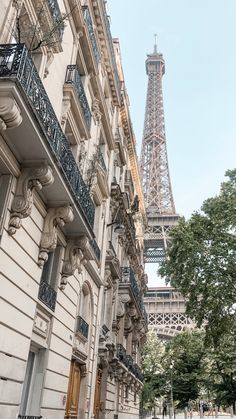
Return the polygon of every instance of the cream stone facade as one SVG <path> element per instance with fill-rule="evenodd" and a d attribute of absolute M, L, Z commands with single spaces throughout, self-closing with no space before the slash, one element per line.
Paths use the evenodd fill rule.
<path fill-rule="evenodd" d="M 0 6 L 0 275 L 1 279 L 0 298 L 0 419 L 38 419 L 112 418 L 126 419 L 139 417 L 139 399 L 142 386 L 142 376 L 140 368 L 140 354 L 147 330 L 147 316 L 142 302 L 147 282 L 143 267 L 143 233 L 145 225 L 145 212 L 133 131 L 129 113 L 129 105 L 122 69 L 119 42 L 111 37 L 109 20 L 104 0 L 2 0 Z"/>

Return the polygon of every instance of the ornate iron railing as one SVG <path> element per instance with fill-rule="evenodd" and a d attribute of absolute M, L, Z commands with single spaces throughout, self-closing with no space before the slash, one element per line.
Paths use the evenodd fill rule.
<path fill-rule="evenodd" d="M 90 13 L 89 8 L 88 6 L 84 6 L 82 7 L 83 11 L 84 19 L 86 23 L 88 29 L 89 35 L 93 50 L 96 62 L 98 64 L 100 60 L 100 55 L 97 43 L 96 36 L 94 30 L 92 19 Z"/>
<path fill-rule="evenodd" d="M 74 85 L 76 92 L 78 96 L 79 100 L 83 113 L 86 123 L 87 127 L 90 128 L 91 124 L 91 112 L 89 106 L 84 89 L 79 72 L 76 65 L 68 65 L 67 68 L 66 74 L 65 83 Z"/>
<path fill-rule="evenodd" d="M 76 332 L 78 332 L 87 339 L 88 338 L 89 326 L 87 322 L 80 316 L 78 316 L 77 319 L 77 323 Z"/>
<path fill-rule="evenodd" d="M 52 106 L 36 69 L 29 53 L 23 44 L 9 44 L 7 45 L 0 45 L 0 78 L 15 79 L 26 96 L 29 104 L 41 128 L 53 154 L 57 161 L 59 167 L 62 171 L 68 185 L 72 192 L 76 202 L 81 206 L 88 223 L 93 227 L 95 207 L 92 201 L 87 187 L 82 177 L 67 140 L 62 130 Z"/>
<path fill-rule="evenodd" d="M 97 151 L 98 153 L 98 161 L 101 166 L 104 170 L 105 171 L 107 171 L 106 165 L 104 159 L 100 148 L 98 147 Z"/>
<path fill-rule="evenodd" d="M 63 36 L 65 25 L 64 20 L 61 14 L 58 4 L 57 0 L 47 0 L 48 5 L 50 10 L 51 15 L 54 22 L 54 25 L 60 41 L 61 41 Z"/>
<path fill-rule="evenodd" d="M 138 307 L 142 314 L 143 310 L 143 302 L 142 295 L 137 282 L 133 271 L 131 267 L 122 267 L 121 270 L 122 275 L 121 276 L 121 283 L 129 283 L 135 300 Z"/>
<path fill-rule="evenodd" d="M 57 296 L 57 292 L 46 282 L 45 281 L 41 281 L 39 288 L 38 298 L 48 307 L 53 311 L 55 311 L 56 301 Z"/>
<path fill-rule="evenodd" d="M 100 248 L 99 248 L 95 239 L 91 239 L 93 240 L 90 240 L 90 245 L 92 248 L 95 254 L 96 258 L 100 261 L 101 253 Z"/>
<path fill-rule="evenodd" d="M 139 367 L 136 363 L 134 363 L 133 359 L 129 354 L 128 356 L 125 349 L 122 344 L 117 344 L 117 357 L 119 361 L 120 362 L 132 373 L 141 381 L 143 381 L 143 376 Z"/>
<path fill-rule="evenodd" d="M 24 415 L 20 415 L 19 413 L 18 418 L 19 419 L 41 419 L 42 417 L 43 416 L 38 416 Z"/>

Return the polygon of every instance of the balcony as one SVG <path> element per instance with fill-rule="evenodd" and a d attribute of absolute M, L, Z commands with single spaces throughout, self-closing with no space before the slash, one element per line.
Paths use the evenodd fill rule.
<path fill-rule="evenodd" d="M 67 68 L 65 82 L 67 84 L 71 84 L 74 86 L 80 104 L 87 128 L 90 129 L 91 123 L 91 113 L 85 93 L 81 78 L 76 65 L 68 65 Z"/>
<path fill-rule="evenodd" d="M 139 311 L 142 316 L 143 314 L 143 303 L 142 294 L 140 290 L 133 271 L 132 268 L 128 267 L 122 267 L 121 270 L 121 278 L 119 287 L 125 287 L 129 286 L 131 290 L 133 297 L 134 300 Z"/>
<path fill-rule="evenodd" d="M 56 301 L 57 297 L 57 293 L 47 282 L 43 281 L 41 281 L 39 288 L 39 292 L 38 297 L 47 307 L 53 311 L 55 311 Z"/>
<path fill-rule="evenodd" d="M 37 22 L 40 26 L 40 32 L 44 34 L 44 38 L 37 37 L 37 30 L 34 36 L 36 41 L 36 45 L 45 46 L 57 53 L 62 51 L 61 43 L 64 31 L 65 25 L 65 20 L 60 11 L 59 5 L 57 0 L 49 0 L 42 2 L 42 0 L 35 0 L 31 3 L 35 11 L 35 16 L 37 16 Z M 35 45 L 32 45 L 32 29 L 25 27 L 24 30 L 24 34 L 23 38 L 25 43 L 32 46 L 34 49 Z M 26 18 L 24 22 L 26 24 Z"/>
<path fill-rule="evenodd" d="M 18 418 L 19 419 L 42 419 L 42 416 L 38 416 L 26 415 L 20 415 L 19 413 Z"/>
<path fill-rule="evenodd" d="M 92 248 L 97 260 L 99 261 L 97 262 L 100 262 L 101 254 L 100 248 L 99 248 L 95 239 L 94 239 L 90 241 L 90 245 Z"/>
<path fill-rule="evenodd" d="M 136 363 L 134 363 L 133 359 L 129 354 L 128 356 L 125 349 L 122 344 L 117 344 L 117 355 L 118 361 L 122 363 L 138 380 L 143 381 L 143 376 L 139 367 Z"/>
<path fill-rule="evenodd" d="M 31 131 L 29 135 L 29 127 L 27 126 L 28 135 L 31 141 L 30 146 L 19 142 L 19 138 L 24 138 L 26 142 L 24 127 L 20 126 L 17 130 L 12 131 L 9 145 L 17 149 L 23 159 L 33 160 L 46 158 L 56 164 L 58 172 L 57 177 L 63 177 L 67 188 L 66 191 L 60 180 L 60 192 L 59 186 L 50 190 L 51 198 L 59 191 L 61 201 L 65 195 L 68 200 L 68 189 L 73 197 L 73 204 L 76 204 L 78 216 L 87 222 L 91 229 L 93 226 L 95 209 L 87 187 L 82 177 L 69 145 L 66 137 L 62 130 L 50 101 L 45 90 L 36 68 L 26 47 L 22 44 L 10 44 L 8 45 L 0 45 L 0 80 L 5 82 L 5 86 L 2 82 L 1 87 L 3 94 L 11 89 L 18 89 L 14 95 L 21 95 L 19 101 L 23 99 L 28 106 L 37 123 L 39 130 L 35 131 L 34 126 L 30 126 Z M 38 133 L 43 134 L 39 139 Z M 55 195 L 55 200 L 60 198 Z M 33 147 L 33 140 L 35 143 Z"/>
<path fill-rule="evenodd" d="M 90 40 L 91 42 L 94 55 L 97 64 L 97 66 L 100 60 L 100 55 L 99 50 L 97 44 L 96 36 L 95 34 L 92 20 L 88 6 L 83 6 L 83 9 L 84 19 L 88 29 Z"/>
<path fill-rule="evenodd" d="M 76 332 L 80 333 L 84 338 L 88 339 L 89 326 L 87 322 L 80 316 L 79 317 L 78 315 L 77 320 Z"/>

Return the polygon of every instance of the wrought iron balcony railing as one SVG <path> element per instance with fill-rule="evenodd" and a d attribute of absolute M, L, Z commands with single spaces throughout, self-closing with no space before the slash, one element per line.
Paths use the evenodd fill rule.
<path fill-rule="evenodd" d="M 120 362 L 132 373 L 141 381 L 143 381 L 143 376 L 139 367 L 136 363 L 134 363 L 133 359 L 129 354 L 128 356 L 125 349 L 122 344 L 117 344 L 117 357 Z"/>
<path fill-rule="evenodd" d="M 100 261 L 101 253 L 101 252 L 99 248 L 95 239 L 91 240 L 90 239 L 90 244 L 94 252 L 96 257 L 98 260 L 99 261 Z"/>
<path fill-rule="evenodd" d="M 84 19 L 86 23 L 88 29 L 89 35 L 93 50 L 96 62 L 98 64 L 100 60 L 100 55 L 98 47 L 95 33 L 92 20 L 88 6 L 83 6 L 83 11 Z"/>
<path fill-rule="evenodd" d="M 59 40 L 61 41 L 63 36 L 65 24 L 59 8 L 57 0 L 47 0 L 48 5 L 50 10 L 51 15 L 54 23 L 55 29 L 58 35 Z"/>
<path fill-rule="evenodd" d="M 135 278 L 134 272 L 133 272 L 132 268 L 128 267 L 122 267 L 121 270 L 122 273 L 121 278 L 121 283 L 129 283 L 134 296 L 134 298 L 141 312 L 143 311 L 143 304 L 142 295 L 140 291 L 139 287 Z"/>
<path fill-rule="evenodd" d="M 67 68 L 66 74 L 65 83 L 69 84 L 73 84 L 75 88 L 83 113 L 88 129 L 90 128 L 91 124 L 91 113 L 86 96 L 84 89 L 79 72 L 76 65 L 68 65 Z"/>
<path fill-rule="evenodd" d="M 76 332 L 78 332 L 87 339 L 88 338 L 89 326 L 87 322 L 80 316 L 78 316 L 77 319 L 77 323 Z"/>
<path fill-rule="evenodd" d="M 20 415 L 19 413 L 18 418 L 19 419 L 42 419 L 42 416 L 38 416 L 26 415 Z"/>
<path fill-rule="evenodd" d="M 93 227 L 95 208 L 90 196 L 89 191 L 82 177 L 67 140 L 62 130 L 35 66 L 28 51 L 23 44 L 10 44 L 6 45 L 0 45 L 0 78 L 16 80 L 23 92 L 26 96 L 29 104 L 40 126 L 60 169 L 62 169 L 63 174 L 67 182 L 68 187 L 70 188 L 77 203 L 82 209 L 87 220 L 91 227 Z"/>
<path fill-rule="evenodd" d="M 53 311 L 55 311 L 56 302 L 57 296 L 57 292 L 45 281 L 41 281 L 39 288 L 38 298 L 48 307 Z"/>

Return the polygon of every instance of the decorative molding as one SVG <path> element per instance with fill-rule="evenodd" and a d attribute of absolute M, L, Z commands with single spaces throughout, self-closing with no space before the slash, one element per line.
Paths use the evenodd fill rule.
<path fill-rule="evenodd" d="M 64 290 L 67 283 L 68 277 L 72 276 L 75 272 L 77 269 L 80 274 L 82 270 L 81 264 L 82 265 L 84 258 L 83 252 L 77 243 L 76 240 L 69 240 L 66 247 L 65 254 L 64 263 L 63 263 L 61 280 L 60 285 L 60 290 Z"/>
<path fill-rule="evenodd" d="M 17 184 L 16 193 L 12 203 L 12 207 L 11 209 L 12 213 L 10 217 L 8 232 L 11 236 L 15 234 L 17 230 L 21 227 L 22 219 L 27 217 L 31 214 L 33 202 L 33 190 L 35 189 L 39 190 L 43 187 L 48 186 L 52 184 L 54 180 L 53 173 L 51 167 L 47 163 L 43 163 L 37 167 L 31 168 L 23 168 L 22 172 L 18 180 Z"/>
<path fill-rule="evenodd" d="M 38 261 L 38 265 L 42 268 L 47 260 L 48 258 L 48 253 L 54 251 L 56 247 L 57 243 L 57 227 L 63 227 L 65 223 L 72 222 L 74 218 L 73 210 L 71 206 L 67 204 L 67 206 L 55 208 L 49 208 L 48 212 L 45 219 L 40 246 L 40 249 Z"/>
<path fill-rule="evenodd" d="M 100 112 L 99 105 L 100 101 L 96 98 L 94 98 L 92 102 L 92 111 L 95 122 L 98 125 L 100 125 L 101 121 L 102 113 Z"/>
<path fill-rule="evenodd" d="M 0 127 L 3 131 L 4 130 L 17 127 L 21 124 L 22 120 L 21 111 L 18 105 L 14 99 L 7 97 L 1 97 L 0 110 Z"/>
<path fill-rule="evenodd" d="M 83 254 L 85 259 L 90 260 L 94 260 L 94 253 L 91 247 L 89 239 L 88 240 L 87 236 L 83 235 L 77 239 L 77 242 L 78 248 L 82 250 Z"/>
<path fill-rule="evenodd" d="M 123 317 L 125 314 L 125 305 L 131 301 L 131 298 L 129 294 L 128 293 L 124 293 L 120 295 L 119 294 L 117 305 L 117 317 Z"/>
<path fill-rule="evenodd" d="M 71 101 L 69 97 L 67 96 L 63 98 L 62 104 L 62 108 L 61 125 L 64 127 L 66 123 L 68 115 L 68 113 L 71 107 Z"/>

